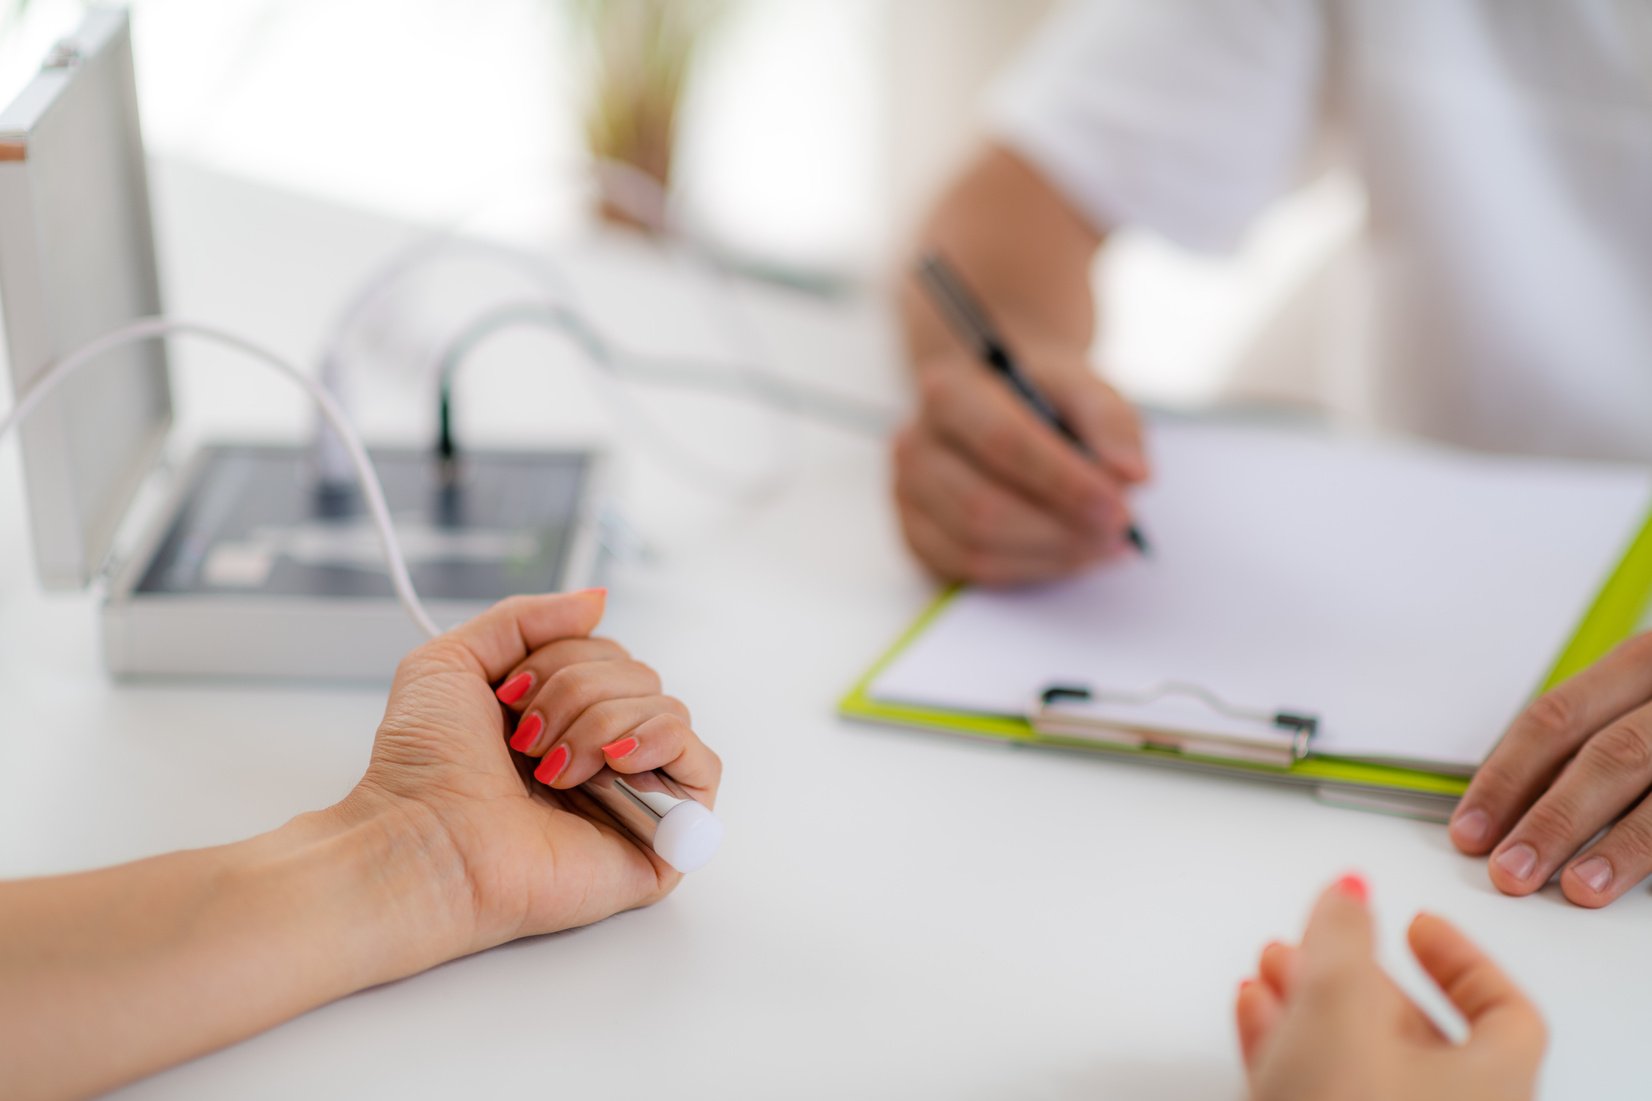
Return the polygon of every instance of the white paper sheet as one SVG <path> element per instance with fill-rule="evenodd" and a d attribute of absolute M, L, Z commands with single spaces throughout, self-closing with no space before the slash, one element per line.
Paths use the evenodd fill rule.
<path fill-rule="evenodd" d="M 983 713 L 1023 715 L 1044 685 L 1066 681 L 1114 691 L 1141 692 L 1168 680 L 1194 681 L 1239 707 L 1306 711 L 1321 717 L 1317 753 L 1463 769 L 1477 765 L 1532 694 L 1652 508 L 1652 473 L 1642 468 L 1507 458 L 1344 439 L 1280 428 L 1172 422 L 1158 425 L 1152 438 L 1156 482 L 1137 496 L 1138 518 L 1153 544 L 1153 557 L 1106 566 L 1072 581 L 1014 591 L 968 590 L 874 681 L 870 695 L 879 700 Z"/>

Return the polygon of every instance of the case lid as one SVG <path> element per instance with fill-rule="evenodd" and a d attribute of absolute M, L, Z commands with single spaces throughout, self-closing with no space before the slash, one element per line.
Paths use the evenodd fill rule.
<path fill-rule="evenodd" d="M 92 339 L 161 308 L 143 145 L 138 123 L 128 18 L 122 10 L 92 9 L 73 35 L 55 47 L 39 74 L 0 115 L 0 296 L 13 392 L 20 393 L 47 365 Z M 115 350 L 65 383 L 21 428 L 22 455 L 38 571 L 47 588 L 82 588 L 101 570 L 124 514 L 159 454 L 171 424 L 172 408 L 165 347 L 153 341 Z"/>

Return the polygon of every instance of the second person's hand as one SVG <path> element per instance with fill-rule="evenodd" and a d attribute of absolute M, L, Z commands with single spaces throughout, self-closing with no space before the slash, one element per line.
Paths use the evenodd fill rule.
<path fill-rule="evenodd" d="M 1476 775 L 1454 813 L 1449 833 L 1461 852 L 1490 856 L 1488 870 L 1493 883 L 1506 894 L 1527 895 L 1543 886 L 1560 870 L 1560 888 L 1569 901 L 1590 908 L 1606 906 L 1652 873 L 1652 677 L 1652 635 L 1631 638 L 1592 666 L 1540 696 L 1513 724 Z"/>
<path fill-rule="evenodd" d="M 1094 454 L 1088 457 L 1037 417 L 1002 380 L 960 348 L 939 354 L 918 365 L 919 409 L 896 438 L 894 452 L 895 496 L 906 541 L 922 562 L 942 579 L 993 585 L 1026 583 L 1061 578 L 1124 551 L 1131 514 L 1125 490 L 1149 477 L 1139 419 L 1129 403 L 1090 370 L 1082 354 L 1022 346 L 1022 367 Z"/>
<path fill-rule="evenodd" d="M 1423 913 L 1412 922 L 1408 939 L 1415 958 L 1467 1021 L 1468 1035 L 1463 1043 L 1452 1043 L 1382 969 L 1375 959 L 1374 933 L 1364 880 L 1350 875 L 1323 892 L 1313 911 L 1300 947 L 1272 943 L 1260 955 L 1257 976 L 1241 985 L 1236 1007 L 1240 1044 L 1254 1101 L 1518 1101 L 1532 1096 L 1546 1040 L 1544 1025 L 1534 1006 L 1487 956 L 1445 919 Z"/>

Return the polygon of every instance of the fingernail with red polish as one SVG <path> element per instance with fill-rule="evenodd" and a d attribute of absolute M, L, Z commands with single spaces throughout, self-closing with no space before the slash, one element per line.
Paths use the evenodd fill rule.
<path fill-rule="evenodd" d="M 570 752 L 566 743 L 558 746 L 544 758 L 534 772 L 535 779 L 543 784 L 549 785 L 561 774 L 568 763 Z"/>
<path fill-rule="evenodd" d="M 1349 873 L 1339 878 L 1333 886 L 1336 891 L 1362 904 L 1366 903 L 1369 898 L 1369 887 L 1364 877 L 1356 873 Z"/>
<path fill-rule="evenodd" d="M 526 694 L 532 682 L 532 676 L 531 672 L 524 671 L 512 677 L 502 684 L 496 692 L 496 698 L 502 703 L 508 705 L 520 701 Z"/>
<path fill-rule="evenodd" d="M 544 727 L 544 719 L 536 712 L 531 712 L 523 718 L 509 741 L 510 748 L 520 752 L 527 752 L 534 744 Z"/>
<path fill-rule="evenodd" d="M 638 743 L 638 739 L 634 737 L 628 737 L 602 747 L 602 751 L 609 760 L 617 761 L 626 757 L 636 750 Z"/>

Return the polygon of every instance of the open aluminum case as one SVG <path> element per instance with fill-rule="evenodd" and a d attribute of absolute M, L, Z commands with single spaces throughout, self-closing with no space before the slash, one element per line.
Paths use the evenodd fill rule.
<path fill-rule="evenodd" d="M 225 444 L 203 448 L 188 461 L 124 557 L 113 550 L 141 488 L 162 463 L 173 416 L 166 348 L 151 341 L 118 349 L 66 382 L 22 428 L 23 467 L 38 573 L 48 589 L 101 588 L 105 660 L 114 674 L 384 679 L 421 636 L 394 598 L 375 534 L 355 494 L 323 490 L 312 474 L 308 448 Z M 0 295 L 14 393 L 20 393 L 51 363 L 93 338 L 161 309 L 144 152 L 138 120 L 128 18 L 122 9 L 91 9 L 76 33 L 53 49 L 40 73 L 0 116 Z M 600 452 L 473 452 L 446 467 L 429 451 L 373 451 L 417 589 L 439 624 L 459 622 L 506 594 L 580 588 L 593 582 L 601 566 L 600 509 L 609 464 Z"/>

